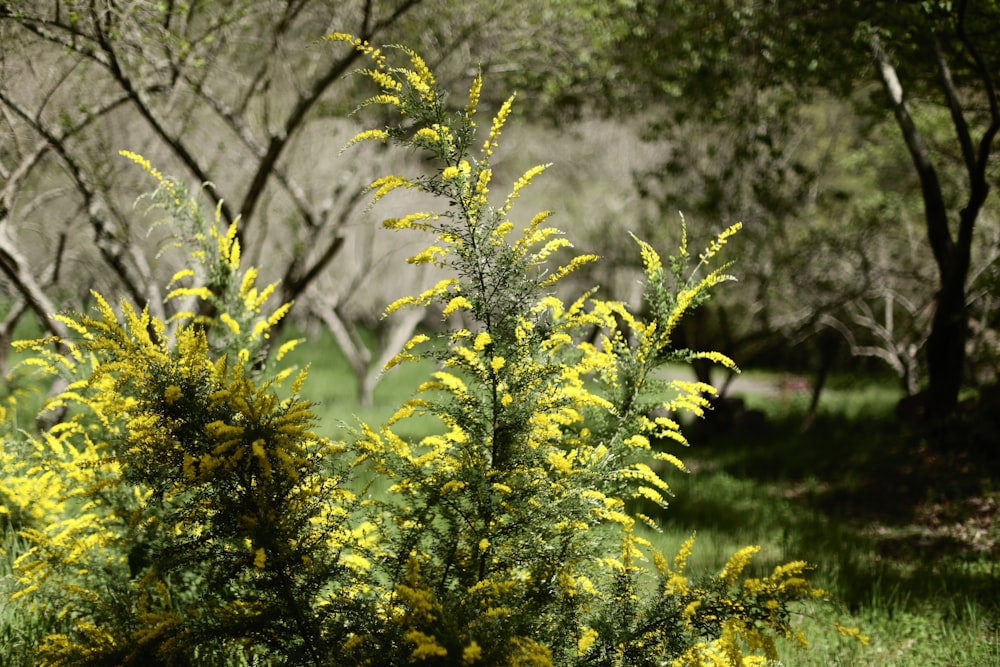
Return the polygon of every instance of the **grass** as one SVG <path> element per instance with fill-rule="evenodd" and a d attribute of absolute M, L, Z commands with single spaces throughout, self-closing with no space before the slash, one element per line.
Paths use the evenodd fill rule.
<path fill-rule="evenodd" d="M 766 415 L 765 428 L 741 429 L 703 441 L 694 427 L 691 449 L 677 452 L 690 467 L 692 474 L 669 473 L 674 495 L 669 509 L 660 516 L 663 531 L 647 535 L 660 548 L 670 555 L 694 532 L 697 536 L 690 572 L 716 573 L 735 550 L 752 543 L 763 547 L 754 562 L 762 574 L 781 562 L 802 559 L 815 565 L 815 582 L 830 592 L 837 603 L 801 609 L 800 623 L 810 640 L 810 650 L 781 646 L 784 666 L 876 665 L 890 667 L 1000 666 L 1000 565 L 996 564 L 1000 527 L 993 524 L 998 499 L 980 479 L 968 480 L 919 447 L 909 448 L 890 419 L 899 392 L 883 383 L 836 381 L 825 393 L 810 428 L 802 429 L 808 395 L 783 396 L 759 389 L 777 380 L 765 374 L 750 374 L 744 408 Z M 388 373 L 376 390 L 374 407 L 359 411 L 354 400 L 356 385 L 334 343 L 323 336 L 299 352 L 298 363 L 312 362 L 305 393 L 315 398 L 324 434 L 345 438 L 344 419 L 353 415 L 376 424 L 387 417 L 426 376 L 429 367 L 405 365 Z M 837 621 L 869 636 L 868 646 L 842 637 L 834 627 Z"/>
<path fill-rule="evenodd" d="M 972 469 L 957 458 L 948 458 L 897 427 L 890 417 L 897 397 L 892 389 L 876 385 L 852 386 L 844 384 L 826 392 L 815 420 L 804 430 L 807 397 L 781 397 L 759 393 L 746 396 L 746 408 L 765 412 L 769 426 L 764 429 L 737 429 L 691 448 L 684 457 L 693 473 L 675 481 L 675 502 L 662 518 L 666 527 L 661 539 L 667 549 L 697 529 L 703 551 L 695 566 L 713 570 L 721 567 L 730 552 L 746 544 L 760 544 L 759 564 L 764 570 L 789 559 L 804 559 L 816 565 L 816 583 L 831 592 L 839 607 L 805 610 L 800 622 L 813 643 L 810 651 L 789 650 L 785 665 L 891 665 L 895 666 L 1000 665 L 1000 567 L 997 562 L 1000 527 L 995 522 L 998 504 L 985 471 Z M 843 640 L 833 628 L 834 620 L 859 628 L 870 638 L 868 646 Z"/>

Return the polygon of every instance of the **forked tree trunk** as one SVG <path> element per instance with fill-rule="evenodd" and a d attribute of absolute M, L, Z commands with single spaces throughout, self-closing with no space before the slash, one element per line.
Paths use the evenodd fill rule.
<path fill-rule="evenodd" d="M 939 273 L 939 286 L 927 349 L 929 379 L 927 413 L 938 418 L 954 412 L 962 384 L 968 333 L 968 315 L 966 307 L 966 287 L 975 222 L 988 194 L 986 170 L 994 139 L 1000 129 L 1000 112 L 991 74 L 964 33 L 964 4 L 962 2 L 957 25 L 957 36 L 976 65 L 989 103 L 989 120 L 977 145 L 973 141 L 949 67 L 936 36 L 931 36 L 940 73 L 941 90 L 947 103 L 958 139 L 969 185 L 968 199 L 960 214 L 957 237 L 952 234 L 947 208 L 938 176 L 927 147 L 911 116 L 898 76 L 876 33 L 870 39 L 878 74 L 920 180 L 929 241 Z"/>

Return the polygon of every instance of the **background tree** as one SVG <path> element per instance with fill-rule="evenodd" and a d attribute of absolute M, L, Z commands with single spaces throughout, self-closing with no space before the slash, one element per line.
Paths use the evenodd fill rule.
<path fill-rule="evenodd" d="M 420 1 L 339 3 L 336 8 L 318 2 L 258 3 L 236 0 L 218 3 L 5 3 L 0 13 L 5 66 L 0 98 L 13 142 L 3 157 L 9 177 L 4 192 L 4 223 L 10 245 L 8 274 L 15 292 L 41 315 L 47 308 L 19 275 L 42 273 L 31 267 L 49 266 L 64 279 L 52 290 L 56 306 L 70 306 L 65 284 L 120 290 L 162 316 L 162 299 L 157 287 L 165 268 L 151 268 L 150 247 L 129 205 L 131 197 L 111 196 L 111 185 L 121 194 L 124 167 L 107 158 L 122 146 L 139 147 L 166 166 L 182 168 L 195 183 L 205 183 L 226 222 L 240 216 L 243 251 L 282 280 L 284 298 L 302 297 L 315 277 L 332 264 L 343 244 L 343 230 L 356 212 L 361 187 L 342 166 L 338 180 L 309 179 L 311 171 L 288 157 L 310 139 L 309 129 L 324 118 L 332 86 L 351 70 L 355 56 L 308 48 L 331 23 L 346 23 L 371 39 L 393 28 Z M 80 243 L 84 228 L 92 233 L 98 257 L 88 257 L 88 244 Z M 68 231 L 71 255 L 50 252 L 67 245 L 49 241 Z M 216 187 L 241 194 L 233 204 L 216 195 Z M 32 205 L 31 192 L 46 199 L 45 211 Z M 170 234 L 159 233 L 158 243 L 164 243 Z"/>
<path fill-rule="evenodd" d="M 239 217 L 241 249 L 269 280 L 280 279 L 283 299 L 297 301 L 296 318 L 318 322 L 332 332 L 357 374 L 363 401 L 369 401 L 382 357 L 419 322 L 414 316 L 380 321 L 376 304 L 421 275 L 379 270 L 404 248 L 375 239 L 364 220 L 364 186 L 379 172 L 380 147 L 371 148 L 367 159 L 348 162 L 337 155 L 354 132 L 352 82 L 345 75 L 358 66 L 356 53 L 336 53 L 315 44 L 326 32 L 345 29 L 377 45 L 406 42 L 423 51 L 447 88 L 450 80 L 467 79 L 475 62 L 500 88 L 525 83 L 547 90 L 536 99 L 550 105 L 580 71 L 576 53 L 596 50 L 599 40 L 583 28 L 610 15 L 609 10 L 576 0 L 553 0 L 536 12 L 515 1 L 423 3 L 419 0 L 356 0 L 332 4 L 316 0 L 165 3 L 133 0 L 126 2 L 0 2 L 0 110 L 5 128 L 0 157 L 5 182 L 0 213 L 3 288 L 13 302 L 4 330 L 9 332 L 25 312 L 34 312 L 46 326 L 56 326 L 45 313 L 84 305 L 91 288 L 126 296 L 166 318 L 160 286 L 185 260 L 171 248 L 171 232 L 134 212 L 134 197 L 144 190 L 124 163 L 108 157 L 122 147 L 139 150 L 161 168 L 206 186 L 226 222 Z M 538 68 L 538 57 L 523 45 L 544 45 L 547 67 Z M 483 108 L 496 108 L 503 100 L 483 99 Z M 357 165 L 373 165 L 363 174 Z"/>
<path fill-rule="evenodd" d="M 154 3 L 137 0 L 129 2 L 0 2 L 0 106 L 5 133 L 0 161 L 5 181 L 0 209 L 0 250 L 6 291 L 13 302 L 2 331 L 6 337 L 24 314 L 32 311 L 56 336 L 65 334 L 47 314 L 84 304 L 90 289 L 122 294 L 166 317 L 160 285 L 182 265 L 184 257 L 170 250 L 171 230 L 155 229 L 131 205 L 140 191 L 126 165 L 111 158 L 120 147 L 140 149 L 159 165 L 205 185 L 225 221 L 241 218 L 239 237 L 243 251 L 271 279 L 280 279 L 282 300 L 297 300 L 302 318 L 312 313 L 331 329 L 358 373 L 363 400 L 370 400 L 379 353 L 357 335 L 358 321 L 375 308 L 353 304 L 387 247 L 374 245 L 361 225 L 364 188 L 379 168 L 373 160 L 338 161 L 337 154 L 352 133 L 349 72 L 356 66 L 357 54 L 316 47 L 316 41 L 329 29 L 346 29 L 378 44 L 399 41 L 410 33 L 426 35 L 438 60 L 465 47 L 500 6 L 485 17 L 462 11 L 457 3 L 420 15 L 420 0 L 329 3 L 312 1 Z M 388 320 L 385 347 L 408 337 L 417 322 L 413 317 Z M 237 194 L 230 202 L 215 193 L 223 191 Z M 393 290 L 392 281 L 382 279 L 379 288 Z M 434 17 L 438 29 L 425 32 Z M 356 165 L 374 165 L 363 174 Z"/>
<path fill-rule="evenodd" d="M 832 100 L 845 102 L 863 119 L 892 118 L 910 159 L 910 181 L 916 174 L 928 255 L 924 261 L 935 268 L 932 315 L 927 325 L 928 406 L 943 414 L 955 408 L 962 381 L 969 321 L 967 285 L 975 245 L 974 231 L 987 200 L 995 138 L 1000 125 L 995 86 L 1000 56 L 992 36 L 1000 23 L 1000 9 L 995 2 L 860 2 L 840 0 L 802 4 L 768 1 L 720 0 L 693 7 L 654 1 L 634 5 L 615 44 L 614 53 L 633 75 L 607 98 L 618 109 L 626 98 L 652 109 L 667 109 L 659 128 L 678 128 L 678 122 L 694 118 L 708 125 L 711 145 L 732 147 L 714 156 L 721 165 L 704 191 L 722 201 L 744 203 L 739 191 L 746 187 L 764 214 L 802 212 L 801 196 L 819 192 L 815 162 L 788 160 L 792 140 L 808 140 L 820 147 L 826 139 L 819 124 L 810 138 L 797 133 L 803 112 Z M 951 136 L 941 136 L 940 109 L 945 109 Z M 848 283 L 840 283 L 835 293 L 849 298 Z M 853 229 L 860 244 L 864 226 Z M 864 148 L 865 133 L 855 135 Z"/>
<path fill-rule="evenodd" d="M 533 107 L 579 137 L 577 157 L 560 161 L 554 175 L 578 184 L 581 198 L 564 204 L 592 221 L 593 243 L 617 262 L 629 256 L 605 231 L 610 220 L 668 244 L 679 227 L 677 209 L 688 215 L 692 232 L 707 237 L 735 220 L 745 220 L 743 281 L 754 300 L 719 300 L 691 329 L 743 360 L 822 365 L 823 345 L 793 346 L 793 358 L 775 355 L 827 328 L 840 331 L 852 350 L 886 362 L 909 392 L 928 369 L 931 387 L 955 395 L 962 372 L 962 342 L 971 312 L 973 352 L 995 348 L 989 247 L 970 232 L 994 221 L 972 183 L 986 183 L 996 120 L 991 105 L 996 48 L 981 41 L 997 18 L 996 4 L 864 3 L 842 0 L 796 5 L 768 0 L 714 0 L 695 9 L 657 1 L 596 3 L 585 0 L 550 0 L 528 10 L 512 0 L 496 3 L 348 2 L 332 7 L 310 0 L 294 2 L 126 3 L 3 3 L 0 9 L 3 67 L 0 103 L 11 140 L 2 146 L 4 289 L 17 296 L 5 324 L 8 331 L 23 312 L 44 312 L 42 297 L 57 308 L 84 301 L 90 286 L 162 307 L 157 285 L 183 261 L 169 246 L 169 229 L 137 225 L 131 197 L 110 197 L 129 178 L 106 155 L 123 146 L 139 147 L 159 165 L 238 195 L 219 206 L 224 219 L 243 215 L 243 249 L 269 279 L 281 278 L 284 298 L 298 301 L 296 313 L 332 330 L 367 394 L 377 376 L 377 359 L 416 322 L 379 320 L 373 304 L 392 281 L 435 280 L 435 275 L 379 271 L 398 247 L 375 244 L 360 209 L 369 175 L 346 168 L 335 156 L 354 130 L 343 73 L 356 67 L 352 57 L 315 48 L 314 41 L 329 29 L 349 29 L 379 44 L 406 41 L 423 50 L 446 86 L 476 63 L 499 88 L 519 88 Z M 612 140 L 634 136 L 598 123 L 593 115 L 611 109 L 624 128 L 646 125 L 660 165 L 628 161 L 651 204 L 643 215 L 627 195 L 588 186 L 612 175 L 591 173 Z M 879 77 L 891 70 L 901 80 L 908 111 L 936 174 L 944 207 L 918 208 L 927 197 L 904 141 L 889 142 L 885 123 L 897 123 Z M 636 275 L 604 272 L 599 282 L 629 289 Z M 938 245 L 912 243 L 916 215 Z M 526 131 L 542 161 L 552 149 Z M 877 41 L 889 67 L 872 67 Z M 955 400 L 933 400 L 943 411 Z M 967 310 L 945 316 L 960 301 Z M 80 243 L 83 228 L 95 243 Z M 966 241 L 970 268 L 962 269 Z"/>

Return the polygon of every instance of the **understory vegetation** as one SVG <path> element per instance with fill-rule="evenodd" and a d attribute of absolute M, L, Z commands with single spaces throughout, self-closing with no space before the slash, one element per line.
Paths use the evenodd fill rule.
<path fill-rule="evenodd" d="M 29 665 L 705 667 L 1000 665 L 1000 230 L 995 149 L 1000 138 L 1000 0 L 649 3 L 630 0 L 464 0 L 214 0 L 210 2 L 0 0 L 0 523 L 0 667 Z"/>
<path fill-rule="evenodd" d="M 544 211 L 515 225 L 514 203 L 545 165 L 530 168 L 511 186 L 501 205 L 491 197 L 492 160 L 514 101 L 510 97 L 480 133 L 476 113 L 484 79 L 476 74 L 463 106 L 449 106 L 422 58 L 404 46 L 384 53 L 360 39 L 334 33 L 331 48 L 356 48 L 368 61 L 362 72 L 379 90 L 361 106 L 380 105 L 400 116 L 400 124 L 363 131 L 352 140 L 393 143 L 427 155 L 428 174 L 382 176 L 368 187 L 374 203 L 398 189 L 423 193 L 428 209 L 384 221 L 389 229 L 423 232 L 431 243 L 407 261 L 433 266 L 445 276 L 430 288 L 387 305 L 386 317 L 403 308 L 436 308 L 447 326 L 438 334 L 417 333 L 385 367 L 417 365 L 423 381 L 405 387 L 392 413 L 378 422 L 353 421 L 339 435 L 320 434 L 305 369 L 288 363 L 300 340 L 270 340 L 292 303 L 276 303 L 277 284 L 259 284 L 257 268 L 243 265 L 238 223 L 223 224 L 222 204 L 205 216 L 196 196 L 135 152 L 120 152 L 157 182 L 150 201 L 191 259 L 167 284 L 165 320 L 125 298 L 115 303 L 94 291 L 90 312 L 52 314 L 68 335 L 16 342 L 26 389 L 59 378 L 36 420 L 16 390 L 4 406 L 2 505 L 5 561 L 0 629 L 13 664 L 78 665 L 617 665 L 768 665 L 779 661 L 779 642 L 806 647 L 800 616 L 824 613 L 831 632 L 865 645 L 867 634 L 823 610 L 834 601 L 810 581 L 813 566 L 799 558 L 765 561 L 767 569 L 751 569 L 762 545 L 738 545 L 718 568 L 692 577 L 688 564 L 700 549 L 694 531 L 665 551 L 660 529 L 674 477 L 688 470 L 676 452 L 688 443 L 680 422 L 704 415 L 716 390 L 710 384 L 659 376 L 662 366 L 707 361 L 736 372 L 736 364 L 722 353 L 681 348 L 675 340 L 678 324 L 730 276 L 717 259 L 740 225 L 728 227 L 698 253 L 683 239 L 675 257 L 665 260 L 645 241 L 633 239 L 644 269 L 642 309 L 604 299 L 594 290 L 566 297 L 559 281 L 598 257 L 577 253 Z"/>

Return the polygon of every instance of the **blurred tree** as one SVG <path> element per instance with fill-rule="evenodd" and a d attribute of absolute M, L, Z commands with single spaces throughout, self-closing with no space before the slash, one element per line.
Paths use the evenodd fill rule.
<path fill-rule="evenodd" d="M 996 80 L 1000 65 L 1000 44 L 994 38 L 1000 28 L 1000 4 L 984 0 L 920 1 L 823 0 L 805 3 L 776 0 L 712 0 L 698 5 L 652 0 L 635 3 L 627 22 L 629 29 L 618 36 L 612 56 L 627 64 L 634 77 L 608 99 L 616 109 L 628 98 L 632 106 L 667 107 L 668 128 L 693 119 L 732 132 L 713 145 L 729 145 L 731 151 L 716 157 L 724 163 L 714 187 L 718 200 L 741 202 L 732 189 L 748 186 L 765 213 L 796 210 L 801 196 L 817 192 L 816 163 L 788 160 L 792 140 L 802 140 L 799 113 L 829 99 L 846 101 L 866 119 L 888 113 L 894 121 L 917 178 L 926 236 L 936 272 L 932 313 L 927 328 L 928 409 L 942 415 L 954 410 L 962 382 L 969 326 L 967 287 L 977 222 L 987 200 L 997 132 L 1000 128 Z M 947 140 L 940 132 L 940 108 L 946 109 L 951 132 Z M 850 318 L 866 327 L 874 321 L 870 313 L 856 310 Z M 826 137 L 815 135 L 814 143 L 822 144 Z M 850 285 L 838 283 L 841 296 Z M 884 91 L 876 97 L 872 82 Z"/>
<path fill-rule="evenodd" d="M 172 230 L 151 226 L 129 207 L 134 195 L 151 187 L 126 161 L 115 159 L 118 148 L 138 149 L 160 169 L 202 185 L 225 223 L 238 219 L 242 251 L 272 279 L 280 279 L 282 301 L 298 301 L 299 316 L 312 316 L 330 326 L 357 373 L 362 401 L 370 400 L 381 358 L 396 349 L 370 350 L 407 339 L 418 322 L 411 316 L 377 321 L 386 298 L 371 298 L 371 276 L 383 291 L 393 290 L 392 277 L 371 270 L 388 250 L 363 229 L 366 184 L 380 171 L 377 148 L 347 161 L 336 157 L 355 129 L 347 117 L 356 104 L 349 76 L 360 54 L 316 44 L 327 31 L 347 31 L 378 45 L 406 42 L 442 61 L 468 63 L 470 45 L 514 3 L 440 3 L 425 9 L 421 0 L 354 0 L 332 4 L 318 0 L 190 2 L 0 1 L 0 121 L 4 126 L 0 148 L 0 267 L 11 305 L 0 335 L 5 340 L 24 313 L 33 312 L 54 335 L 67 336 L 60 323 L 47 315 L 64 308 L 83 308 L 91 289 L 124 294 L 162 318 L 168 317 L 159 288 L 185 259 L 171 250 Z M 358 333 L 361 320 L 385 330 L 367 344 Z M 465 66 L 452 74 L 466 78 Z"/>
<path fill-rule="evenodd" d="M 122 290 L 162 317 L 162 299 L 156 287 L 160 282 L 140 241 L 149 233 L 132 222 L 137 217 L 121 205 L 128 165 L 114 162 L 119 147 L 138 148 L 164 170 L 177 170 L 201 184 L 226 223 L 240 218 L 239 237 L 245 252 L 281 277 L 285 300 L 299 297 L 338 254 L 343 242 L 343 230 L 362 196 L 349 168 L 333 184 L 308 178 L 313 170 L 295 160 L 333 87 L 351 69 L 357 56 L 309 46 L 331 25 L 342 25 L 371 40 L 391 30 L 420 0 L 346 2 L 335 5 L 309 0 L 270 2 L 227 0 L 222 2 L 160 3 L 136 0 L 129 2 L 4 2 L 0 8 L 0 54 L 4 61 L 0 99 L 11 142 L 4 141 L 3 162 L 6 184 L 3 193 L 4 269 L 16 293 L 44 319 L 54 306 L 71 305 L 70 292 L 93 286 Z M 59 276 L 49 300 L 25 276 L 42 274 L 30 264 L 53 267 L 50 272 Z M 95 269 L 83 239 L 88 229 L 105 268 Z M 268 221 L 278 216 L 285 231 L 279 232 Z M 221 191 L 237 196 L 234 204 L 221 198 Z M 60 233 L 69 243 L 50 243 Z"/>
<path fill-rule="evenodd" d="M 514 0 L 424 3 L 420 0 L 283 0 L 155 1 L 5 0 L 0 3 L 0 169 L 4 182 L 0 197 L 0 284 L 13 303 L 0 335 L 8 335 L 23 313 L 34 312 L 48 328 L 61 326 L 46 316 L 55 310 L 83 307 L 91 289 L 122 294 L 168 318 L 159 288 L 185 259 L 171 249 L 171 230 L 152 226 L 130 209 L 134 195 L 150 187 L 128 163 L 113 157 L 121 147 L 139 151 L 160 169 L 201 185 L 225 222 L 240 218 L 239 237 L 248 261 L 261 267 L 268 280 L 281 279 L 282 300 L 297 300 L 296 313 L 329 326 L 357 372 L 363 400 L 369 399 L 384 351 L 418 324 L 411 318 L 378 319 L 383 303 L 413 276 L 377 270 L 388 256 L 405 250 L 374 240 L 365 222 L 365 185 L 383 171 L 379 146 L 339 161 L 336 155 L 356 129 L 347 118 L 357 103 L 350 76 L 359 54 L 315 43 L 328 31 L 350 32 L 377 45 L 405 43 L 424 53 L 439 74 L 468 85 L 470 64 L 479 62 L 494 91 L 529 85 L 542 90 L 538 104 L 559 104 L 558 94 L 585 71 L 576 55 L 604 47 L 593 26 L 614 16 L 609 7 L 583 0 L 549 0 L 537 8 Z M 361 336 L 360 328 L 379 328 L 375 338 Z"/>

